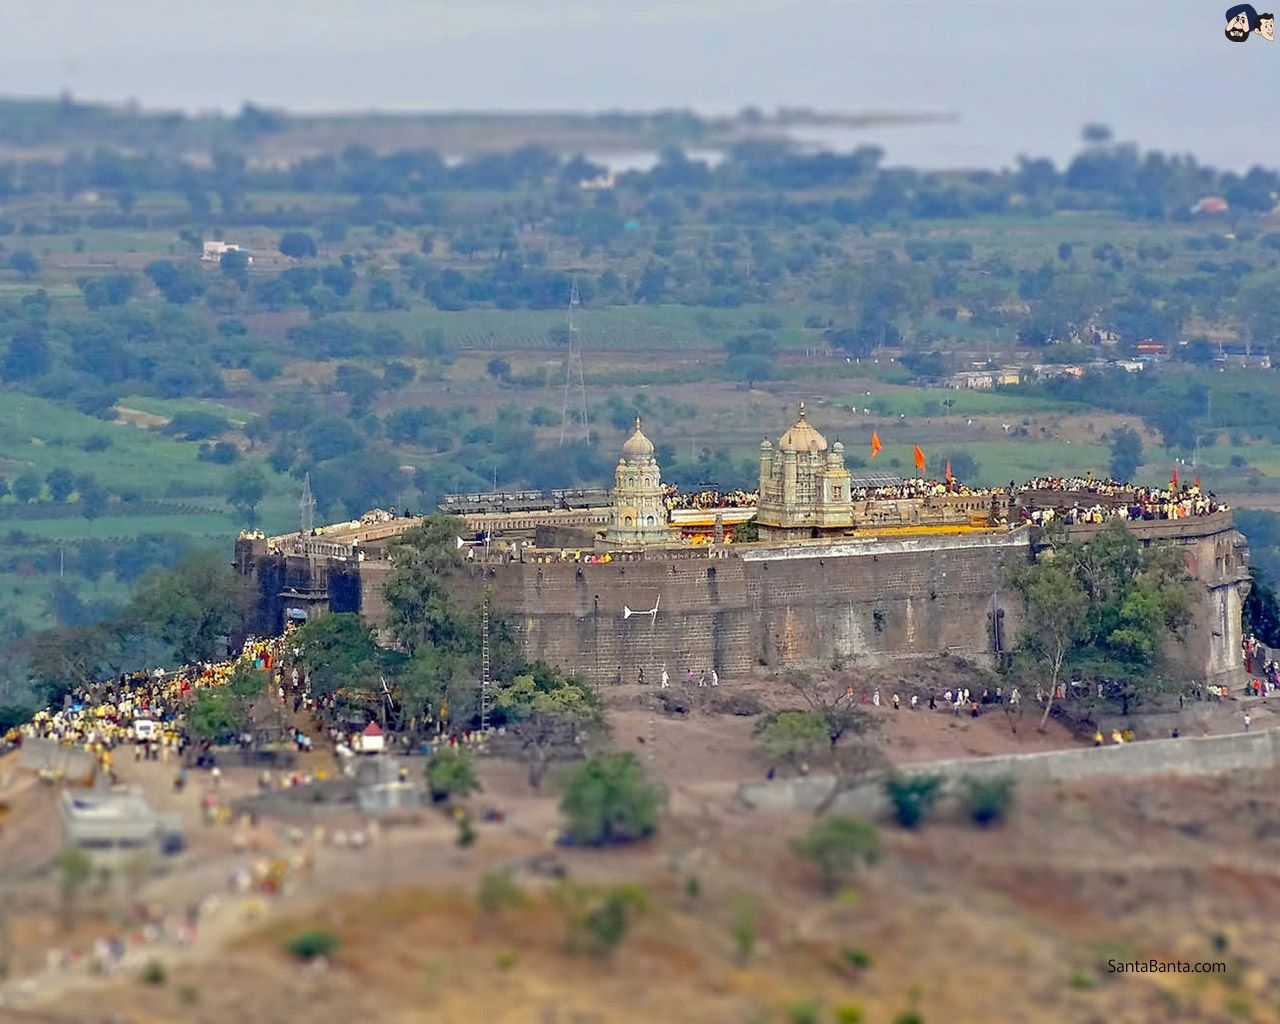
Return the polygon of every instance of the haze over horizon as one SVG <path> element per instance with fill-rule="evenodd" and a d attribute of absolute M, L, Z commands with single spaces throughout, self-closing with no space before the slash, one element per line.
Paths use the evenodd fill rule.
<path fill-rule="evenodd" d="M 1271 131 L 1268 97 L 1280 79 L 1280 44 L 1253 39 L 1237 46 L 1223 39 L 1222 5 L 1184 0 L 1138 0 L 1118 9 L 1099 0 L 1075 0 L 1070 7 L 975 0 L 959 11 L 916 0 L 656 0 L 641 10 L 621 0 L 527 0 L 519 5 L 481 0 L 462 6 L 437 0 L 375 0 L 356 6 L 333 0 L 226 0 L 218 6 L 123 0 L 111 5 L 63 0 L 54 6 L 7 10 L 0 42 L 0 95 L 52 96 L 67 90 L 81 100 L 136 101 L 149 108 L 233 111 L 247 100 L 300 113 L 358 111 L 692 109 L 707 112 L 800 105 L 822 110 L 955 113 L 954 124 L 873 128 L 841 135 L 841 143 L 884 146 L 889 162 L 927 167 L 1000 167 L 1025 154 L 1066 162 L 1079 148 L 1080 128 L 1089 121 L 1109 124 L 1118 138 L 1227 168 L 1280 167 L 1280 137 Z"/>

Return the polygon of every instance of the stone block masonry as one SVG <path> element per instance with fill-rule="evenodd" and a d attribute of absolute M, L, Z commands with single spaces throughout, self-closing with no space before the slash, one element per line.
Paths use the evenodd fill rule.
<path fill-rule="evenodd" d="M 646 681 L 657 682 L 664 667 L 674 680 L 714 669 L 725 682 L 758 671 L 805 665 L 866 664 L 952 654 L 984 664 L 1016 646 L 1022 618 L 1021 602 L 1004 583 L 1008 565 L 1035 557 L 1046 544 L 1036 529 L 1020 529 L 717 546 L 655 547 L 614 553 L 611 561 L 573 561 L 542 550 L 515 562 L 496 552 L 463 565 L 454 580 L 462 599 L 477 599 L 488 587 L 496 607 L 514 618 L 525 654 L 598 683 L 636 680 L 642 668 Z M 1240 609 L 1248 587 L 1247 548 L 1228 511 L 1207 516 L 1126 524 L 1144 544 L 1179 544 L 1202 594 L 1176 656 L 1186 668 L 1186 679 L 1235 686 L 1244 683 Z M 235 565 L 256 581 L 259 599 L 252 630 L 278 633 L 289 616 L 356 611 L 381 626 L 386 612 L 382 591 L 391 563 L 376 551 L 272 553 L 263 538 L 238 541 Z M 1072 539 L 1086 539 L 1095 526 L 1071 527 Z"/>
<path fill-rule="evenodd" d="M 625 681 L 634 682 L 642 668 L 647 681 L 657 681 L 665 667 L 673 680 L 713 669 L 726 681 L 758 669 L 846 660 L 866 663 L 952 653 L 977 661 L 988 660 L 1016 637 L 1018 610 L 1015 594 L 1001 586 L 1005 565 L 1029 555 L 1025 532 L 954 537 L 941 536 L 853 543 L 805 542 L 774 547 L 704 548 L 694 557 L 670 557 L 657 550 L 632 560 L 591 563 L 560 561 L 469 566 L 463 586 L 473 598 L 490 586 L 496 605 L 514 616 L 526 654 L 604 684 L 621 672 Z M 1002 629 L 998 640 L 992 633 L 993 612 Z"/>

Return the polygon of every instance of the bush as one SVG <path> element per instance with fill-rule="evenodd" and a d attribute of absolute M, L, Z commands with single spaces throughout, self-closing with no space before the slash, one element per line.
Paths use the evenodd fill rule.
<path fill-rule="evenodd" d="M 167 979 L 167 973 L 165 967 L 159 960 L 151 959 L 144 966 L 141 978 L 143 983 L 154 986 L 163 986 Z"/>
<path fill-rule="evenodd" d="M 1008 775 L 989 779 L 965 778 L 962 784 L 963 788 L 961 800 L 966 812 L 976 824 L 986 827 L 995 824 L 1004 819 L 1013 801 L 1016 780 Z"/>
<path fill-rule="evenodd" d="M 497 870 L 487 872 L 481 876 L 476 895 L 477 904 L 484 915 L 493 916 L 505 909 L 517 907 L 525 902 L 524 894 L 518 883 L 509 871 Z"/>
<path fill-rule="evenodd" d="M 735 902 L 731 930 L 738 959 L 744 965 L 750 960 L 757 944 L 760 908 L 754 901 L 746 898 L 741 898 Z"/>
<path fill-rule="evenodd" d="M 788 1008 L 786 1012 L 786 1018 L 789 1024 L 818 1024 L 821 1016 L 821 1004 L 816 1000 L 809 1000 L 803 1003 L 796 1004 Z"/>
<path fill-rule="evenodd" d="M 285 946 L 286 950 L 294 956 L 302 960 L 310 960 L 320 957 L 330 957 L 336 950 L 340 944 L 336 936 L 327 930 L 312 930 L 298 935 L 287 942 Z"/>
<path fill-rule="evenodd" d="M 941 794 L 943 779 L 939 775 L 919 776 L 905 776 L 895 773 L 885 780 L 884 787 L 898 823 L 905 828 L 917 828 L 932 810 Z"/>
<path fill-rule="evenodd" d="M 873 961 L 869 952 L 861 947 L 847 947 L 842 950 L 842 958 L 847 965 L 853 968 L 861 970 L 870 967 Z"/>
<path fill-rule="evenodd" d="M 657 829 L 658 813 L 667 798 L 663 787 L 648 780 L 639 762 L 630 754 L 607 754 L 591 759 L 576 767 L 568 778 L 560 808 L 566 820 L 566 837 L 578 845 L 599 846 L 635 841 L 652 835 Z"/>
<path fill-rule="evenodd" d="M 835 1021 L 839 1024 L 861 1024 L 865 1019 L 865 1014 L 861 1007 L 854 1004 L 845 1004 L 835 1008 L 834 1013 Z"/>
<path fill-rule="evenodd" d="M 426 780 L 433 800 L 437 803 L 466 796 L 481 791 L 481 785 L 475 773 L 471 759 L 463 750 L 443 749 L 432 755 L 425 767 Z"/>
<path fill-rule="evenodd" d="M 832 817 L 817 822 L 806 835 L 793 843 L 793 849 L 797 855 L 813 864 L 818 870 L 823 888 L 828 892 L 834 892 L 860 865 L 874 862 L 879 854 L 879 842 L 875 827 L 868 822 L 855 818 Z"/>
<path fill-rule="evenodd" d="M 621 943 L 635 914 L 644 911 L 648 905 L 648 896 L 642 888 L 632 885 L 622 885 L 603 890 L 592 890 L 564 879 L 551 892 L 552 905 L 560 912 L 568 927 L 568 944 L 571 952 L 607 957 Z"/>

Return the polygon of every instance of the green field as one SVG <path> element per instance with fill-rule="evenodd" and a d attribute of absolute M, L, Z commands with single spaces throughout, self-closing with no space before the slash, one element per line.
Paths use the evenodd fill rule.
<path fill-rule="evenodd" d="M 154 415 L 169 418 L 184 412 L 207 412 L 222 416 L 236 426 L 243 426 L 250 418 L 244 409 L 207 399 L 194 398 L 166 399 L 136 395 L 122 397 L 117 404 L 123 409 L 134 409 Z"/>
<path fill-rule="evenodd" d="M 821 331 L 803 328 L 804 317 L 810 313 L 829 314 L 829 310 L 766 305 L 744 306 L 727 310 L 671 305 L 642 306 L 581 307 L 573 317 L 584 353 L 598 351 L 719 349 L 733 336 L 754 330 L 762 316 L 782 325 L 772 333 L 782 348 L 796 348 L 821 345 Z M 363 325 L 390 324 L 413 338 L 432 328 L 442 331 L 447 343 L 463 348 L 492 350 L 498 352 L 563 349 L 564 342 L 553 340 L 552 333 L 566 328 L 569 295 L 565 296 L 565 309 L 541 310 L 468 309 L 457 313 L 425 309 L 359 315 L 356 321 Z"/>

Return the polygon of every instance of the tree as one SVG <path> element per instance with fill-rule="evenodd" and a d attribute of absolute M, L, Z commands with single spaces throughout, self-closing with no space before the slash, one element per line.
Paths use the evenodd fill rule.
<path fill-rule="evenodd" d="M 1014 587 L 1022 593 L 1028 614 L 1016 660 L 1050 667 L 1051 689 L 1042 728 L 1057 692 L 1062 665 L 1068 663 L 1080 681 L 1097 680 L 1103 692 L 1087 685 L 1083 701 L 1117 700 L 1127 715 L 1131 703 L 1162 694 L 1171 684 L 1164 670 L 1167 661 L 1184 657 L 1179 647 L 1194 604 L 1183 549 L 1173 544 L 1144 549 L 1122 521 L 1112 520 L 1088 542 L 1077 545 L 1051 535 L 1052 549 L 1035 564 L 1019 566 L 1013 571 Z M 1065 641 L 1065 654 L 1058 656 Z"/>
<path fill-rule="evenodd" d="M 307 672 L 309 686 L 313 695 L 332 693 L 341 686 L 366 687 L 372 684 L 377 673 L 380 653 L 370 626 L 356 613 L 334 613 L 309 621 L 301 626 L 294 635 L 296 646 L 301 649 L 297 659 Z"/>
<path fill-rule="evenodd" d="M 106 631 L 100 626 L 46 630 L 31 635 L 21 642 L 21 649 L 32 678 L 38 686 L 45 703 L 54 703 L 73 688 L 86 686 L 101 677 L 108 639 Z"/>
<path fill-rule="evenodd" d="M 495 703 L 498 711 L 511 720 L 508 731 L 519 743 L 531 787 L 537 790 L 551 764 L 557 760 L 569 760 L 580 756 L 584 732 L 603 728 L 603 713 L 598 698 L 579 681 L 566 679 L 543 666 L 535 666 L 535 672 L 516 676 L 510 684 L 500 690 Z"/>
<path fill-rule="evenodd" d="M 827 726 L 822 717 L 812 711 L 784 710 L 767 716 L 758 723 L 754 731 L 754 737 L 771 759 L 796 764 L 804 762 L 830 743 Z"/>
<path fill-rule="evenodd" d="M 657 829 L 659 812 L 666 800 L 666 793 L 661 785 L 649 781 L 642 767 L 631 753 L 602 755 L 587 761 L 573 770 L 568 778 L 560 808 L 566 822 L 566 834 L 571 841 L 580 845 L 599 846 L 636 841 L 652 835 Z"/>
<path fill-rule="evenodd" d="M 1016 564 L 1010 572 L 1010 583 L 1023 599 L 1026 614 L 1020 647 L 1028 656 L 1044 665 L 1049 671 L 1049 690 L 1039 728 L 1043 731 L 1049 717 L 1057 690 L 1063 664 L 1073 647 L 1082 636 L 1088 603 L 1083 588 L 1068 569 L 1056 558 L 1030 565 Z"/>
<path fill-rule="evenodd" d="M 966 481 L 972 483 L 980 478 L 980 469 L 974 457 L 968 452 L 961 450 L 952 450 L 944 454 L 942 463 L 945 467 L 949 463 L 954 478 L 958 481 Z"/>
<path fill-rule="evenodd" d="M 109 502 L 108 494 L 97 482 L 90 478 L 78 482 L 79 498 L 78 505 L 82 516 L 91 524 L 96 519 L 101 517 L 107 509 Z"/>
<path fill-rule="evenodd" d="M 15 497 L 19 503 L 26 504 L 38 499 L 43 487 L 42 482 L 37 474 L 32 471 L 28 471 L 21 474 L 13 481 L 12 490 Z"/>
<path fill-rule="evenodd" d="M 863 820 L 843 817 L 830 817 L 815 823 L 803 837 L 794 841 L 792 847 L 797 855 L 813 864 L 818 870 L 822 887 L 827 893 L 834 893 L 861 865 L 874 863 L 879 855 L 879 839 L 875 826 Z"/>
<path fill-rule="evenodd" d="M 387 625 L 395 638 L 411 655 L 425 644 L 456 651 L 467 642 L 453 608 L 447 587 L 447 579 L 462 565 L 455 539 L 467 529 L 460 521 L 442 514 L 432 514 L 402 536 L 392 547 L 393 567 L 384 586 L 384 594 L 387 607 Z"/>
<path fill-rule="evenodd" d="M 625 936 L 633 915 L 647 909 L 648 899 L 643 889 L 634 885 L 621 885 L 605 888 L 583 886 L 566 878 L 557 883 L 550 893 L 550 901 L 563 918 L 567 927 L 567 941 L 569 952 L 576 954 L 586 953 L 606 959 L 617 947 Z"/>
<path fill-rule="evenodd" d="M 967 777 L 962 780 L 961 802 L 966 812 L 975 823 L 984 827 L 998 823 L 1005 818 L 1013 801 L 1016 779 L 1012 776 L 1006 775 L 987 779 Z"/>
<path fill-rule="evenodd" d="M 464 797 L 482 790 L 470 757 L 463 751 L 451 749 L 441 749 L 430 757 L 425 767 L 425 775 L 432 798 L 437 803 Z"/>
<path fill-rule="evenodd" d="M 184 305 L 205 292 L 205 281 L 202 273 L 198 267 L 188 263 L 177 263 L 167 260 L 156 260 L 144 267 L 144 272 L 167 301 L 176 305 Z"/>
<path fill-rule="evenodd" d="M 242 731 L 246 720 L 245 710 L 236 695 L 225 689 L 203 689 L 197 692 L 195 703 L 186 714 L 187 726 L 195 737 L 212 742 L 223 742 L 235 736 Z"/>
<path fill-rule="evenodd" d="M 317 246 L 312 236 L 306 232 L 296 231 L 288 231 L 283 234 L 279 246 L 280 253 L 288 257 L 299 259 L 317 256 Z"/>
<path fill-rule="evenodd" d="M 153 573 L 141 581 L 136 594 L 125 613 L 126 620 L 170 645 L 176 660 L 182 664 L 216 660 L 225 655 L 225 638 L 242 629 L 253 600 L 253 591 L 248 580 L 240 576 L 214 552 L 198 552 L 186 556 L 168 573 Z"/>
<path fill-rule="evenodd" d="M 53 501 L 62 503 L 66 501 L 75 488 L 76 476 L 72 471 L 63 467 L 57 467 L 46 476 L 45 481 Z"/>
<path fill-rule="evenodd" d="M 350 404 L 350 413 L 353 418 L 360 418 L 368 414 L 373 400 L 384 385 L 382 380 L 372 372 L 351 364 L 340 364 L 335 373 L 335 386 L 349 396 Z"/>
<path fill-rule="evenodd" d="M 842 688 L 826 681 L 815 681 L 807 674 L 800 672 L 791 672 L 784 678 L 788 685 L 803 698 L 813 714 L 819 718 L 825 728 L 830 747 L 834 749 L 845 734 L 865 735 L 875 728 L 875 721 L 869 713 L 856 705 L 853 693 L 849 688 Z"/>
<path fill-rule="evenodd" d="M 35 277 L 40 272 L 40 264 L 34 255 L 27 249 L 17 249 L 9 256 L 8 263 L 9 268 L 19 273 L 24 279 L 29 280 Z"/>
<path fill-rule="evenodd" d="M 821 816 L 829 810 L 841 794 L 862 784 L 884 764 L 884 754 L 873 738 L 879 725 L 870 714 L 857 706 L 851 688 L 814 680 L 803 672 L 790 672 L 784 679 L 809 707 L 809 712 L 792 712 L 783 725 L 765 725 L 765 733 L 773 741 L 781 745 L 787 735 L 797 743 L 803 734 L 818 735 L 813 722 L 790 716 L 809 714 L 821 726 L 826 745 L 823 761 L 833 780 L 831 789 L 815 808 L 815 814 Z M 837 746 L 846 735 L 855 737 L 855 742 Z M 812 749 L 815 755 L 822 752 L 816 747 Z"/>
<path fill-rule="evenodd" d="M 1143 445 L 1139 433 L 1131 427 L 1125 426 L 1113 431 L 1111 437 L 1111 451 L 1110 474 L 1112 479 L 1124 482 L 1132 480 L 1143 461 Z"/>
<path fill-rule="evenodd" d="M 1082 128 L 1082 140 L 1086 145 L 1095 146 L 1107 145 L 1113 140 L 1113 131 L 1109 126 L 1099 123 L 1089 123 Z"/>
<path fill-rule="evenodd" d="M 6 381 L 22 381 L 44 376 L 49 370 L 52 363 L 49 345 L 42 331 L 35 329 L 24 329 L 15 334 L 8 344 L 1 369 Z"/>
<path fill-rule="evenodd" d="M 943 779 L 941 775 L 908 776 L 894 772 L 884 780 L 884 789 L 897 821 L 902 827 L 912 829 L 917 828 L 934 807 L 942 791 Z"/>
<path fill-rule="evenodd" d="M 233 249 L 223 253 L 219 260 L 219 266 L 222 274 L 234 281 L 242 289 L 247 289 L 249 282 L 248 276 L 249 254 L 243 250 Z"/>
<path fill-rule="evenodd" d="M 227 502 L 239 511 L 243 519 L 251 526 L 257 521 L 257 506 L 265 495 L 267 486 L 266 476 L 257 465 L 245 464 L 233 469 L 227 481 Z"/>
<path fill-rule="evenodd" d="M 1245 631 L 1255 636 L 1269 648 L 1280 646 L 1280 605 L 1275 591 L 1264 574 L 1256 568 L 1251 568 L 1250 573 L 1252 585 L 1244 603 L 1243 614 Z"/>

